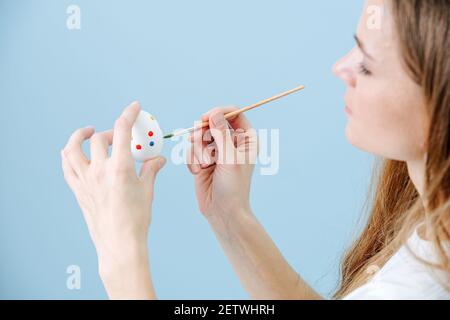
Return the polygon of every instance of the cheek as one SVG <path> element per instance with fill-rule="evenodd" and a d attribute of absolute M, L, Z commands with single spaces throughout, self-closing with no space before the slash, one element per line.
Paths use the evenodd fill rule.
<path fill-rule="evenodd" d="M 423 140 L 423 131 L 418 111 L 411 110 L 411 106 L 406 104 L 397 96 L 395 92 L 389 93 L 389 88 L 371 86 L 369 91 L 360 90 L 361 86 L 355 90 L 352 101 L 353 105 L 353 113 L 349 118 L 346 130 L 346 135 L 350 143 L 356 147 L 367 152 L 386 158 L 402 161 L 411 160 L 421 156 Z"/>

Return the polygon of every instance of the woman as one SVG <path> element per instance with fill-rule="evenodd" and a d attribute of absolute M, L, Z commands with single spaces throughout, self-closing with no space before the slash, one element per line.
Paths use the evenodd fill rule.
<path fill-rule="evenodd" d="M 374 176 L 377 185 L 371 197 L 371 215 L 363 232 L 343 260 L 341 285 L 334 298 L 342 299 L 450 299 L 450 58 L 450 0 L 368 0 L 355 37 L 357 45 L 334 66 L 334 73 L 344 81 L 348 88 L 345 99 L 348 122 L 345 134 L 352 145 L 384 159 Z M 129 146 L 132 125 L 139 111 L 139 104 L 135 103 L 127 108 L 115 124 L 114 130 L 95 134 L 93 128 L 80 129 L 74 133 L 62 153 L 62 163 L 66 179 L 75 194 L 83 212 L 98 254 L 100 275 L 110 298 L 155 298 L 149 269 L 146 242 L 151 216 L 148 209 L 151 205 L 155 176 L 165 161 L 160 157 L 143 164 L 140 176 L 136 176 Z M 248 121 L 242 116 L 226 121 L 223 115 L 233 108 L 216 108 L 204 115 L 201 120 L 209 120 L 210 130 L 196 131 L 191 137 L 192 147 L 187 165 L 195 178 L 195 189 L 200 210 L 211 226 L 247 292 L 254 299 L 321 299 L 286 262 L 251 210 L 249 195 L 257 139 Z M 383 13 L 378 28 L 367 8 L 383 8 Z M 82 154 L 81 144 L 86 138 L 91 140 L 91 161 Z M 114 145 L 110 158 L 107 151 L 114 135 Z M 208 133 L 214 138 L 212 144 L 204 140 Z"/>

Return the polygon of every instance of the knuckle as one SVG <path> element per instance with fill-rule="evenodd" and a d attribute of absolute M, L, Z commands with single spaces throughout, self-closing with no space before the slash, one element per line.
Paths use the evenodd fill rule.
<path fill-rule="evenodd" d="M 101 140 L 102 138 L 101 134 L 99 133 L 94 133 L 91 138 L 91 141 L 93 141 L 97 142 Z"/>
<path fill-rule="evenodd" d="M 69 175 L 63 167 L 63 176 L 66 182 L 70 181 L 69 180 Z"/>
<path fill-rule="evenodd" d="M 210 119 L 216 115 L 219 114 L 223 114 L 222 108 L 218 107 L 214 108 L 213 108 L 210 113 L 209 116 Z"/>
<path fill-rule="evenodd" d="M 75 130 L 71 136 L 71 139 L 76 139 L 82 136 L 84 131 L 84 129 L 83 128 L 79 128 Z"/>
<path fill-rule="evenodd" d="M 98 176 L 101 175 L 104 169 L 103 165 L 101 164 L 97 161 L 93 161 L 89 166 L 89 171 L 90 175 Z"/>
<path fill-rule="evenodd" d="M 115 164 L 112 170 L 115 177 L 121 178 L 125 178 L 129 176 L 130 176 L 131 170 L 130 166 L 125 164 Z"/>
<path fill-rule="evenodd" d="M 212 142 L 213 136 L 212 138 L 211 129 L 208 128 L 207 131 L 206 129 L 203 135 L 203 142 Z"/>
<path fill-rule="evenodd" d="M 70 158 L 75 151 L 76 147 L 74 145 L 70 145 L 66 147 L 63 152 L 65 156 L 65 157 Z"/>
<path fill-rule="evenodd" d="M 88 176 L 89 183 L 95 186 L 100 185 L 103 180 L 104 176 L 103 171 L 99 166 L 93 166 L 92 165 L 91 170 Z"/>
<path fill-rule="evenodd" d="M 75 137 L 81 134 L 82 130 L 82 128 L 80 128 L 76 129 L 72 134 L 72 137 Z"/>
<path fill-rule="evenodd" d="M 208 114 L 208 118 L 210 119 L 218 115 L 223 115 L 225 113 L 226 109 L 227 108 L 221 107 L 214 107 L 216 108 L 211 109 Z"/>
<path fill-rule="evenodd" d="M 221 111 L 222 109 L 222 107 L 218 106 L 214 107 L 210 110 L 210 113 L 216 113 Z"/>

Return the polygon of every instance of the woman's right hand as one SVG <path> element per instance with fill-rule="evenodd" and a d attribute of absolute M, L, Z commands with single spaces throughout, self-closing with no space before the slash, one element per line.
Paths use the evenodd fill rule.
<path fill-rule="evenodd" d="M 250 212 L 249 195 L 252 175 L 257 156 L 258 146 L 256 131 L 252 129 L 250 124 L 242 114 L 228 120 L 224 119 L 224 114 L 237 110 L 233 107 L 225 107 L 223 108 L 214 108 L 202 116 L 201 121 L 209 121 L 209 127 L 194 131 L 191 135 L 190 140 L 192 144 L 188 156 L 188 168 L 195 177 L 195 189 L 200 211 L 206 218 L 217 217 L 227 219 L 235 215 Z"/>
<path fill-rule="evenodd" d="M 242 114 L 228 121 L 224 120 L 224 114 L 236 110 L 236 108 L 217 108 L 208 112 L 202 117 L 201 121 L 209 121 L 209 129 L 196 130 L 191 136 L 192 146 L 189 155 L 188 167 L 195 176 L 196 194 L 200 210 L 206 217 L 225 253 L 244 287 L 252 299 L 312 299 L 321 298 L 299 276 L 295 270 L 289 265 L 269 236 L 252 212 L 249 203 L 249 194 L 252 175 L 257 156 L 258 145 L 256 132 Z M 214 139 L 214 144 L 209 143 L 209 131 Z M 230 133 L 229 127 L 236 130 Z"/>

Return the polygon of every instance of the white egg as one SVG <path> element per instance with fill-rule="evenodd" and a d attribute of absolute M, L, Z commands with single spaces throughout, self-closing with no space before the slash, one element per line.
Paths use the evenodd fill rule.
<path fill-rule="evenodd" d="M 131 150 L 134 160 L 142 162 L 151 159 L 160 155 L 162 151 L 164 142 L 163 133 L 155 117 L 149 113 L 141 110 L 132 128 Z"/>

